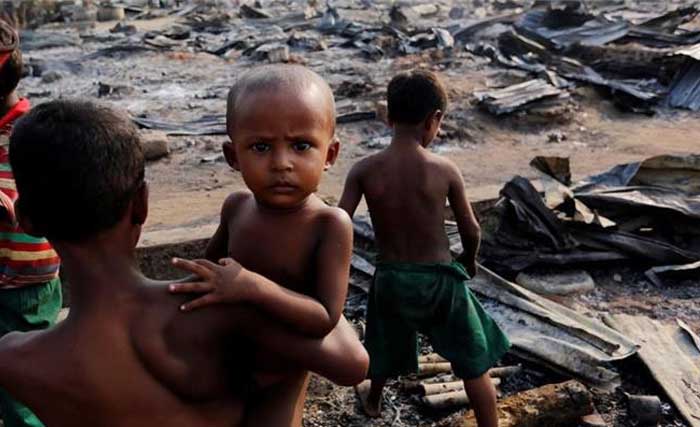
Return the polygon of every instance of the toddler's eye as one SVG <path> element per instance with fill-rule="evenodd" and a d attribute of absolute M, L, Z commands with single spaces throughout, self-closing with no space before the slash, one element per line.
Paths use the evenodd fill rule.
<path fill-rule="evenodd" d="M 305 151 L 311 148 L 311 144 L 307 142 L 305 142 L 301 141 L 303 142 L 295 142 L 293 145 L 294 150 L 299 151 Z"/>
<path fill-rule="evenodd" d="M 269 151 L 271 148 L 270 144 L 264 143 L 256 143 L 251 146 L 251 150 L 255 152 L 262 153 Z"/>

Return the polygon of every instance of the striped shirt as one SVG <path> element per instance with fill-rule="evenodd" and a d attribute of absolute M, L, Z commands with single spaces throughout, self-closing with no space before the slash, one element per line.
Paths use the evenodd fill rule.
<path fill-rule="evenodd" d="M 30 105 L 27 99 L 22 99 L 4 116 L 0 118 L 0 207 L 4 211 L 0 220 L 0 289 L 17 288 L 49 281 L 57 277 L 61 261 L 46 239 L 38 238 L 25 234 L 17 224 L 14 209 L 14 203 L 17 198 L 15 183 L 9 160 L 9 136 L 14 122 L 20 117 L 29 111 Z"/>

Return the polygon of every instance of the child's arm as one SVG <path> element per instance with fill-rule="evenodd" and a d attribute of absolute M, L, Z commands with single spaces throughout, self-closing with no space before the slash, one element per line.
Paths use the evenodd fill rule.
<path fill-rule="evenodd" d="M 205 252 L 205 258 L 211 261 L 216 262 L 221 259 L 227 257 L 228 253 L 228 244 L 229 240 L 228 229 L 228 221 L 234 214 L 233 210 L 241 203 L 245 197 L 245 195 L 241 193 L 233 193 L 227 197 L 223 204 L 220 215 L 220 222 L 216 231 L 208 243 Z"/>
<path fill-rule="evenodd" d="M 272 319 L 263 315 L 253 308 L 236 305 L 235 326 L 236 332 L 248 337 L 265 350 L 277 355 L 284 360 L 293 365 L 319 374 L 340 385 L 349 386 L 357 384 L 365 379 L 369 363 L 369 357 L 351 325 L 341 316 L 337 325 L 323 338 L 313 338 L 296 334 Z"/>
<path fill-rule="evenodd" d="M 363 162 L 359 162 L 353 166 L 348 175 L 345 182 L 343 193 L 339 202 L 338 207 L 346 211 L 351 218 L 352 218 L 362 198 L 363 194 L 360 177 L 362 173 Z"/>
<path fill-rule="evenodd" d="M 460 171 L 455 165 L 449 162 L 449 174 L 450 182 L 448 196 L 448 200 L 455 217 L 458 227 L 463 248 L 463 253 L 459 258 L 460 262 L 464 265 L 471 277 L 475 276 L 477 271 L 476 260 L 479 248 L 481 237 L 481 230 L 471 206 L 466 197 L 464 182 Z"/>
<path fill-rule="evenodd" d="M 317 299 L 285 288 L 259 274 L 245 269 L 232 259 L 220 260 L 220 266 L 205 260 L 188 261 L 179 259 L 174 261 L 176 267 L 187 270 L 202 278 L 199 282 L 171 284 L 171 292 L 198 293 L 206 294 L 184 305 L 182 309 L 186 311 L 217 303 L 229 303 L 248 302 L 290 326 L 300 333 L 315 337 L 323 337 L 333 329 L 341 316 L 347 292 L 352 251 L 352 223 L 343 211 L 332 209 L 325 216 L 317 257 L 318 268 L 315 279 Z"/>

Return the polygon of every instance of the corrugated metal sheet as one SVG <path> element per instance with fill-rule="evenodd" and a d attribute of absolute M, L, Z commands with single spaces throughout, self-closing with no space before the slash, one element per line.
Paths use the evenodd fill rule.
<path fill-rule="evenodd" d="M 695 347 L 687 333 L 679 325 L 665 325 L 659 322 L 643 316 L 615 315 L 604 320 L 612 327 L 636 341 L 641 346 L 638 352 L 639 356 L 648 368 L 655 380 L 659 383 L 678 410 L 691 427 L 700 427 L 700 351 Z"/>
<path fill-rule="evenodd" d="M 680 55 L 687 56 L 696 60 L 700 61 L 700 43 L 687 47 L 685 47 L 674 52 L 676 55 Z"/>
<path fill-rule="evenodd" d="M 552 46 L 556 49 L 565 49 L 575 44 L 598 46 L 623 38 L 629 32 L 631 25 L 626 21 L 614 22 L 571 11 L 559 10 L 533 10 L 524 15 L 515 25 L 518 30 L 526 34 Z"/>
<path fill-rule="evenodd" d="M 690 58 L 683 66 L 672 83 L 668 97 L 669 106 L 689 109 L 693 111 L 700 111 L 700 61 Z M 687 52 L 694 54 L 700 54 L 700 48 L 695 48 Z"/>
<path fill-rule="evenodd" d="M 484 91 L 476 92 L 475 95 L 480 102 L 483 103 L 490 112 L 498 115 L 503 114 L 510 113 L 517 110 L 526 108 L 536 101 L 559 96 L 568 95 L 566 91 L 557 88 L 541 79 L 535 79 L 500 89 L 489 91 Z"/>

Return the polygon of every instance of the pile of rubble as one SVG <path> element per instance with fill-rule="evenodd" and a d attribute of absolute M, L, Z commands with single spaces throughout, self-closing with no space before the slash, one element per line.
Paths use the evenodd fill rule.
<path fill-rule="evenodd" d="M 700 268 L 700 156 L 659 156 L 639 162 L 620 165 L 607 172 L 591 177 L 572 185 L 568 159 L 556 158 L 536 158 L 532 163 L 540 173 L 540 180 L 535 183 L 521 177 L 514 178 L 500 191 L 503 198 L 501 219 L 498 229 L 484 246 L 483 255 L 491 266 L 501 273 L 512 276 L 530 267 L 541 266 L 567 266 L 603 264 L 631 261 L 648 268 L 645 275 L 659 286 L 664 276 L 697 275 Z M 543 197 L 535 186 L 541 186 Z"/>
<path fill-rule="evenodd" d="M 278 62 L 305 63 L 324 72 L 337 94 L 339 123 L 380 119 L 387 116 L 381 86 L 393 72 L 424 61 L 448 75 L 466 72 L 460 61 L 506 77 L 484 88 L 477 84 L 458 89 L 488 111 L 479 118 L 512 114 L 528 115 L 580 102 L 581 86 L 593 86 L 626 110 L 649 113 L 668 106 L 700 110 L 700 33 L 693 25 L 698 8 L 681 6 L 654 12 L 626 2 L 516 2 L 505 0 L 459 4 L 344 3 L 338 0 L 322 7 L 311 3 L 296 8 L 279 1 L 237 4 L 114 4 L 128 18 L 94 31 L 88 26 L 31 28 L 22 34 L 32 99 L 71 95 L 104 97 L 133 109 L 133 120 L 148 132 L 145 141 L 149 160 L 168 155 L 170 136 L 179 135 L 181 144 L 205 141 L 200 135 L 225 135 L 225 117 L 220 113 L 224 96 L 235 73 L 255 63 Z M 589 416 L 595 406 L 607 417 L 596 390 L 623 390 L 632 394 L 658 393 L 654 380 L 665 393 L 659 398 L 621 397 L 640 423 L 658 421 L 660 414 L 696 427 L 700 414 L 698 391 L 700 347 L 696 322 L 664 323 L 644 317 L 579 310 L 570 295 L 593 294 L 599 287 L 588 272 L 626 263 L 644 271 L 654 287 L 673 287 L 677 278 L 695 278 L 700 267 L 700 160 L 696 157 L 663 156 L 624 165 L 574 184 L 568 158 L 542 157 L 532 161 L 541 176 L 537 179 L 515 178 L 504 187 L 493 218 L 482 218 L 486 229 L 493 222 L 482 251 L 484 268 L 469 285 L 514 343 L 512 354 L 492 374 L 502 390 L 503 425 L 601 425 L 602 421 Z M 460 383 L 436 355 L 423 356 L 420 377 L 401 379 L 401 397 L 420 410 L 442 413 L 469 405 Z M 356 221 L 356 246 L 352 264 L 352 291 L 345 311 L 356 323 L 363 323 L 366 293 L 376 260 L 371 223 L 362 217 Z M 168 269 L 170 256 L 200 253 L 210 229 L 195 243 L 191 233 L 179 237 L 177 247 L 159 257 L 164 267 L 151 275 L 158 277 Z M 467 102 L 455 96 L 453 121 L 445 124 L 453 139 L 468 139 Z M 630 388 L 624 365 L 637 361 L 651 371 L 645 389 Z M 187 160 L 196 167 L 222 160 L 218 140 L 211 139 L 213 150 Z M 63 7 L 46 21 L 78 21 L 80 9 Z M 387 130 L 357 144 L 370 150 L 387 145 Z M 455 255 L 461 251 L 455 223 L 445 223 Z M 444 425 L 473 425 L 473 416 L 461 413 Z M 135 78 L 125 70 L 135 63 L 153 66 Z M 573 141 L 576 134 L 551 133 L 550 142 Z M 319 425 L 369 425 L 365 417 L 352 424 L 331 419 Z M 160 17 L 165 24 L 146 29 L 138 23 Z M 546 381 L 528 382 L 534 365 Z M 201 80 L 179 70 L 200 67 Z M 342 411 L 354 413 L 354 396 L 342 405 Z M 146 248 L 144 262 L 155 267 L 153 252 Z M 181 97 L 161 94 L 176 89 L 190 93 Z M 216 73 L 206 66 L 210 60 L 222 64 Z M 322 408 L 325 396 L 310 401 Z M 181 86 L 161 85 L 171 79 Z M 81 5 L 91 10 L 108 6 Z M 392 423 L 401 426 L 398 413 Z M 629 278 L 614 278 L 622 285 Z"/>

